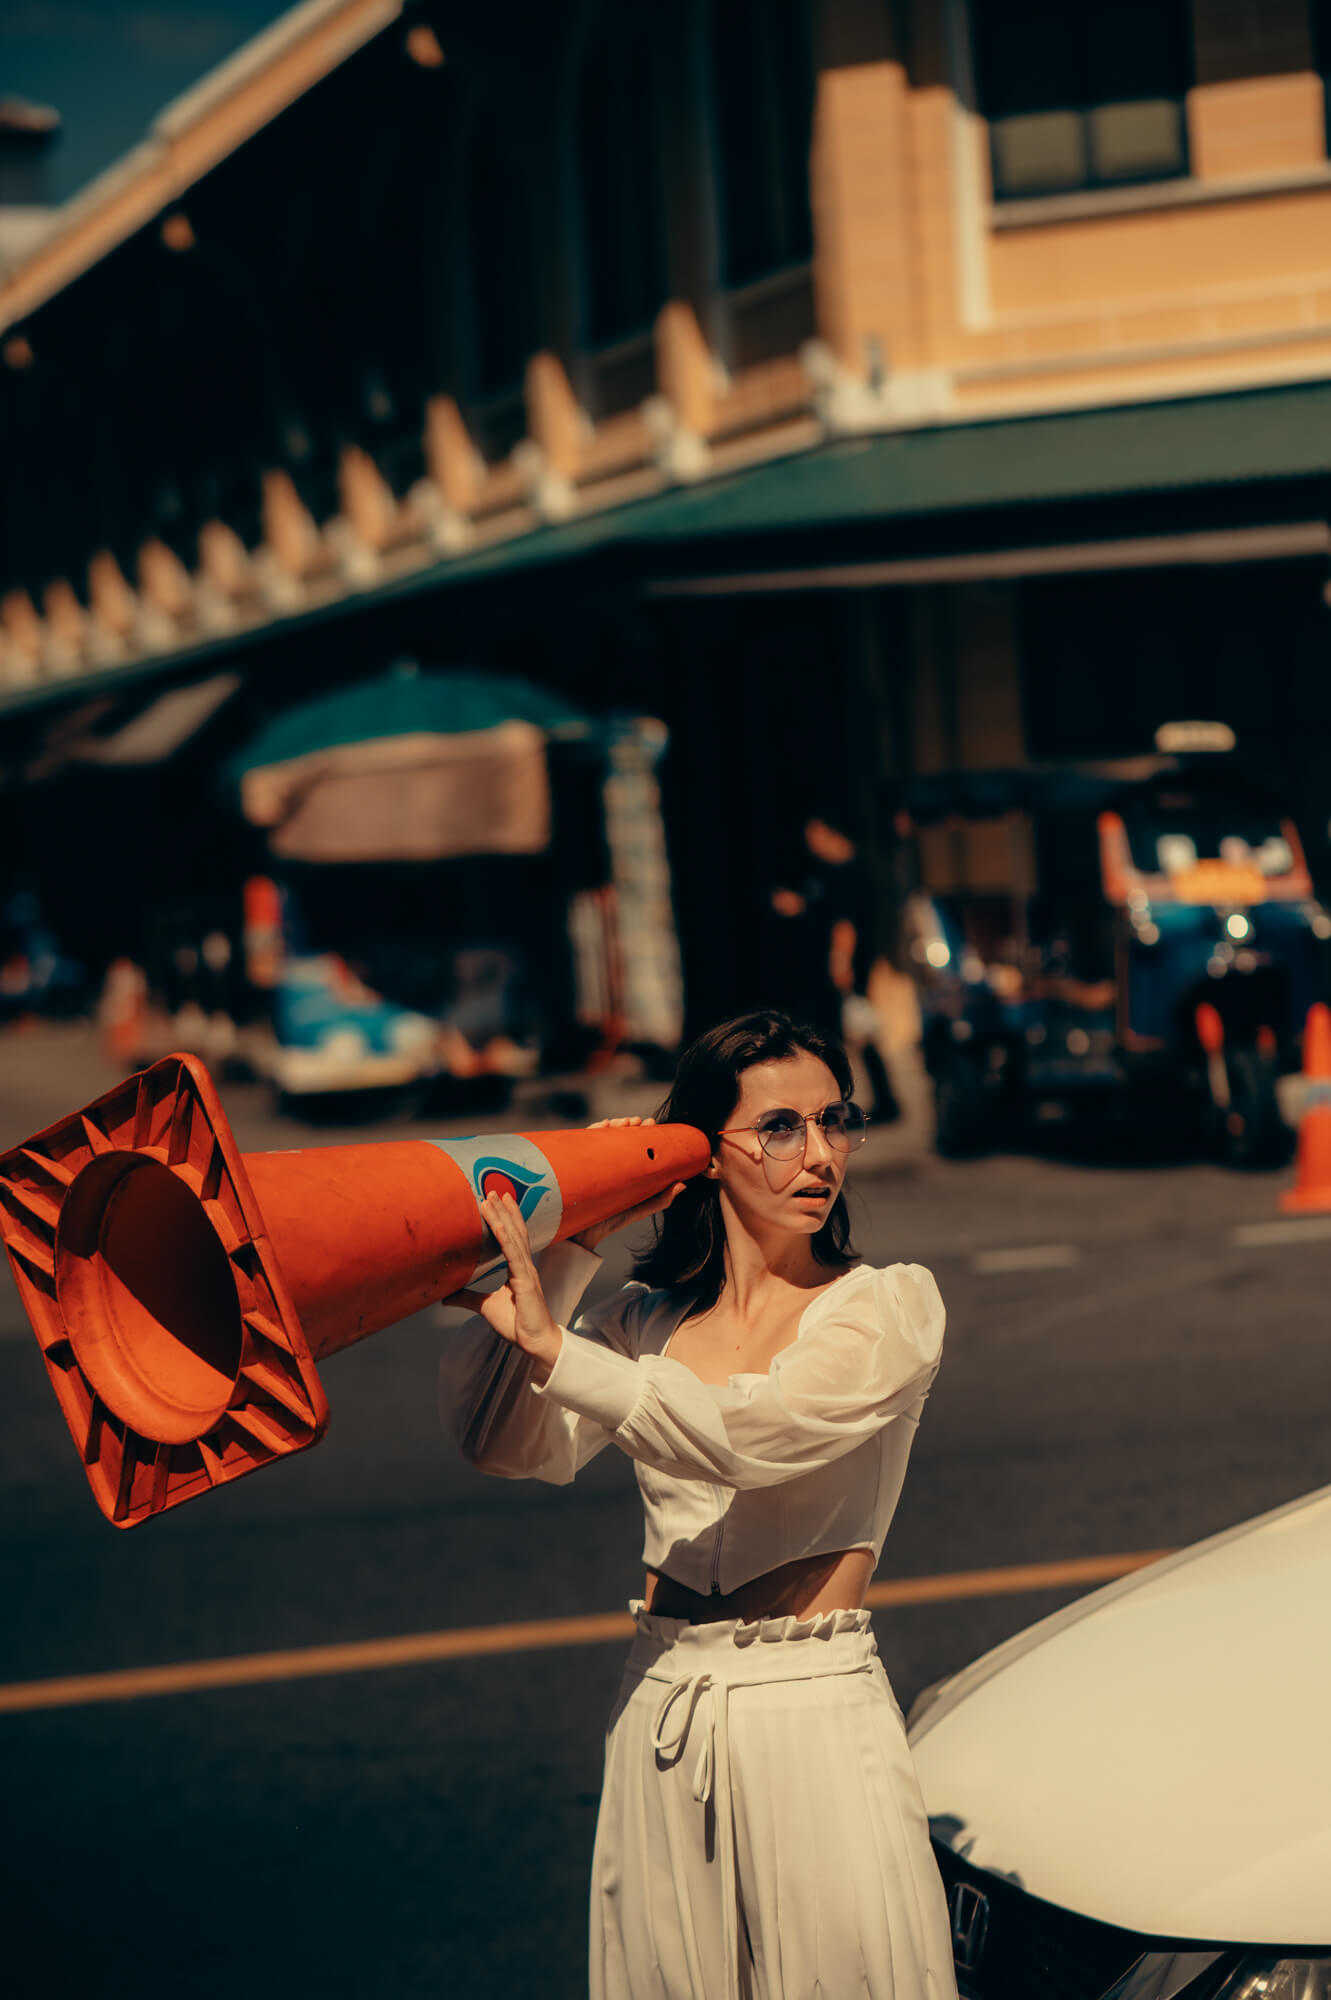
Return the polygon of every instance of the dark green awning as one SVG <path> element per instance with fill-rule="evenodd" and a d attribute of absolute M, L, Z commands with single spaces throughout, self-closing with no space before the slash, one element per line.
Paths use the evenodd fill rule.
<path fill-rule="evenodd" d="M 842 439 L 808 451 L 525 537 L 439 565 L 431 575 L 404 579 L 398 590 L 426 589 L 435 580 L 472 578 L 548 560 L 567 560 L 596 548 L 673 549 L 686 542 L 993 507 L 1102 498 L 1169 489 L 1331 474 L 1331 382 L 1292 388 L 945 426 Z"/>

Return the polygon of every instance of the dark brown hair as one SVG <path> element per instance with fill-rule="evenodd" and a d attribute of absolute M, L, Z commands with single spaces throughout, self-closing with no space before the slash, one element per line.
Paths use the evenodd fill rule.
<path fill-rule="evenodd" d="M 844 1100 L 851 1095 L 852 1075 L 844 1050 L 813 1028 L 800 1025 L 783 1013 L 765 1008 L 722 1023 L 697 1038 L 682 1055 L 670 1093 L 657 1114 L 661 1122 L 682 1122 L 698 1127 L 714 1142 L 737 1106 L 742 1072 L 756 1065 L 809 1053 L 829 1067 Z M 635 1259 L 635 1275 L 650 1286 L 671 1290 L 688 1288 L 701 1311 L 716 1303 L 725 1283 L 725 1238 L 716 1181 L 700 1175 L 690 1182 L 656 1221 L 657 1236 L 654 1245 Z M 850 1265 L 857 1255 L 850 1241 L 850 1223 L 844 1195 L 839 1193 L 826 1220 L 811 1241 L 816 1261 L 834 1267 Z"/>

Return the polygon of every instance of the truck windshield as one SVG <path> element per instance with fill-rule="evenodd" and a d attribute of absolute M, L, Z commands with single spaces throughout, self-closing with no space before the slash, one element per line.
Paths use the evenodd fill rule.
<path fill-rule="evenodd" d="M 1221 861 L 1258 870 L 1264 877 L 1279 876 L 1295 866 L 1290 844 L 1282 830 L 1277 811 L 1243 795 L 1231 799 L 1182 789 L 1156 792 L 1150 799 L 1130 802 L 1122 813 L 1135 866 L 1148 872 L 1175 875 L 1188 871 L 1200 861 Z"/>

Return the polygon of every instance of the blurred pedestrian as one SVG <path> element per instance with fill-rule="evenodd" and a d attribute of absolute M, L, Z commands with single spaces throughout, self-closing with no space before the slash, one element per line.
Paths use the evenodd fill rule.
<path fill-rule="evenodd" d="M 707 1131 L 714 1152 L 702 1176 L 533 1257 L 518 1206 L 506 1195 L 481 1208 L 508 1266 L 508 1281 L 490 1295 L 458 1294 L 481 1314 L 451 1336 L 441 1367 L 441 1415 L 466 1455 L 485 1472 L 565 1483 L 608 1443 L 634 1458 L 646 1515 L 646 1587 L 624 1680 L 611 1719 L 593 1865 L 590 1973 L 591 2000 L 805 2000 L 815 1992 L 880 2000 L 956 2000 L 947 1912 L 901 1717 L 878 1657 L 864 1597 L 902 1487 L 911 1443 L 939 1357 L 945 1315 L 931 1274 L 915 1265 L 863 1266 L 852 1247 L 842 1189 L 848 1158 L 865 1129 L 843 1050 L 817 1032 L 767 1010 L 713 1028 L 684 1054 L 662 1116 Z M 564 1327 L 597 1269 L 596 1245 L 607 1233 L 659 1212 L 657 1243 L 637 1260 L 638 1278 Z"/>
<path fill-rule="evenodd" d="M 901 1112 L 879 1044 L 881 1025 L 866 990 L 875 952 L 876 910 L 873 878 L 856 842 L 828 812 L 808 815 L 785 878 L 768 891 L 767 993 L 784 1012 L 817 1028 L 824 1036 L 846 1042 L 863 1067 L 871 1089 L 870 1117 L 877 1123 L 894 1122 Z"/>

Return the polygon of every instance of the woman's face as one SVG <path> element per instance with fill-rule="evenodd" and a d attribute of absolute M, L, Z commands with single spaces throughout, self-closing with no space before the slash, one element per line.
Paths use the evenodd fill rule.
<path fill-rule="evenodd" d="M 844 1182 L 848 1154 L 830 1147 L 819 1124 L 806 1124 L 804 1152 L 792 1159 L 774 1159 L 764 1153 L 757 1132 L 737 1128 L 751 1127 L 766 1111 L 793 1110 L 811 1119 L 842 1097 L 829 1066 L 808 1051 L 787 1058 L 752 1066 L 741 1073 L 739 1098 L 718 1141 L 715 1158 L 723 1194 L 749 1227 L 765 1230 L 773 1226 L 812 1236 L 823 1226 Z"/>

